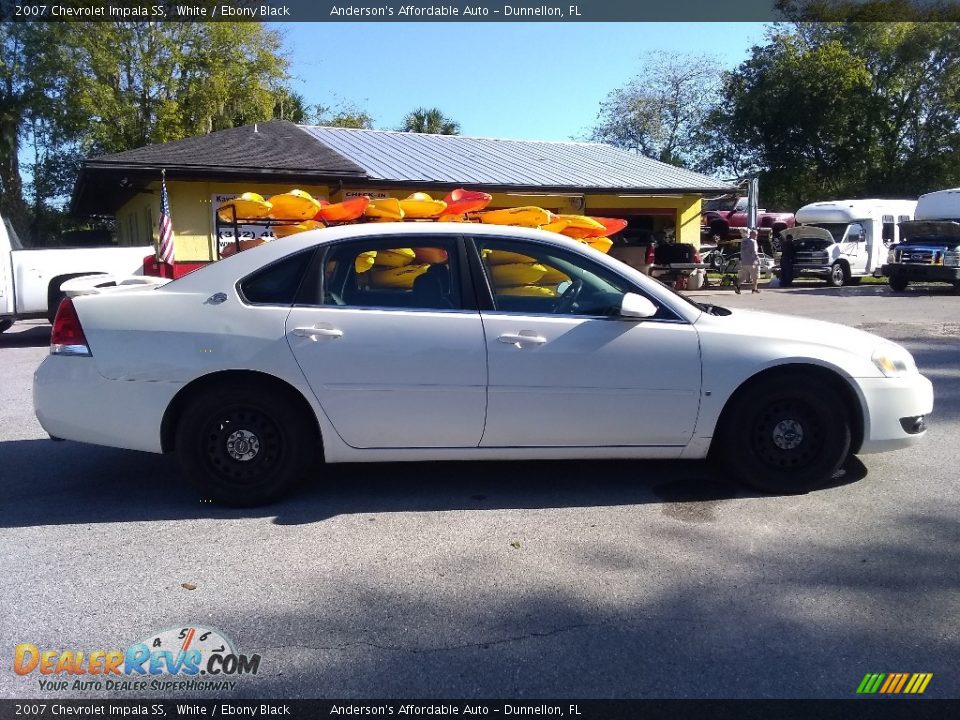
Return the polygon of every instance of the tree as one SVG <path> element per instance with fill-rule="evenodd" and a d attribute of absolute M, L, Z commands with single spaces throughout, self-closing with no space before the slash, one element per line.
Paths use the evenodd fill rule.
<path fill-rule="evenodd" d="M 339 101 L 332 106 L 318 105 L 315 114 L 315 123 L 320 126 L 337 127 L 357 129 L 373 129 L 373 118 L 368 112 L 352 102 Z"/>
<path fill-rule="evenodd" d="M 419 107 L 406 115 L 400 131 L 406 132 L 447 135 L 457 135 L 461 132 L 459 123 L 447 117 L 437 108 L 428 108 Z"/>
<path fill-rule="evenodd" d="M 643 154 L 672 164 L 690 167 L 698 165 L 701 159 L 702 129 L 705 119 L 716 106 L 719 96 L 721 72 L 717 61 L 710 56 L 656 52 L 643 55 L 639 72 L 623 87 L 614 89 L 601 104 L 596 125 L 592 132 L 592 139 L 627 149 L 634 149 Z"/>
<path fill-rule="evenodd" d="M 73 31 L 67 43 L 70 50 L 74 101 L 91 118 L 85 140 L 92 152 L 116 152 L 153 143 L 159 143 L 272 118 L 277 102 L 292 96 L 284 86 L 287 76 L 287 60 L 276 51 L 280 41 L 278 34 L 257 23 L 179 23 L 129 22 L 111 23 L 69 24 Z"/>
<path fill-rule="evenodd" d="M 840 197 L 891 196 L 915 197 L 922 192 L 958 184 L 960 175 L 960 24 L 927 22 L 841 23 L 804 21 L 774 26 L 763 45 L 752 48 L 751 57 L 725 78 L 723 112 L 715 112 L 709 120 L 711 165 L 738 175 L 758 173 L 767 202 L 794 207 L 816 200 Z M 861 4 L 861 12 L 876 11 L 877 2 Z M 813 4 L 805 4 L 803 18 L 811 17 Z"/>
<path fill-rule="evenodd" d="M 0 28 L 0 212 L 16 224 L 22 237 L 34 242 L 63 224 L 62 207 L 83 156 L 121 151 L 275 117 L 303 121 L 309 111 L 302 98 L 287 88 L 287 61 L 279 51 L 279 35 L 258 23 L 166 23 L 144 22 L 89 23 L 1 23 Z"/>

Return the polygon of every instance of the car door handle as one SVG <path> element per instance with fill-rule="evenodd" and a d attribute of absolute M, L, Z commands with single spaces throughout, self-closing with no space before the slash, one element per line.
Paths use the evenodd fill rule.
<path fill-rule="evenodd" d="M 522 347 L 527 344 L 536 345 L 541 345 L 547 342 L 546 338 L 531 331 L 521 331 L 518 333 L 506 333 L 499 336 L 498 339 L 502 343 L 514 345 L 518 347 Z"/>
<path fill-rule="evenodd" d="M 310 338 L 311 340 L 316 341 L 318 337 L 330 337 L 335 339 L 343 336 L 343 331 L 338 329 L 326 327 L 317 327 L 300 327 L 294 328 L 291 332 L 293 335 Z"/>

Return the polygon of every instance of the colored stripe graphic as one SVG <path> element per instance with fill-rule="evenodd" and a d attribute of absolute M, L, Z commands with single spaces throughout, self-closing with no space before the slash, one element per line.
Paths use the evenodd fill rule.
<path fill-rule="evenodd" d="M 877 693 L 884 694 L 923 694 L 933 677 L 933 673 L 867 673 L 863 678 L 856 691 L 859 694 L 873 694 Z"/>

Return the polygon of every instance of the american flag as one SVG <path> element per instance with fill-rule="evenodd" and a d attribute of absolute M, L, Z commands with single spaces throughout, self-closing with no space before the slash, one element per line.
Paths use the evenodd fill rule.
<path fill-rule="evenodd" d="M 161 196 L 160 206 L 158 260 L 161 262 L 172 265 L 174 260 L 174 241 L 167 189 L 165 183 L 165 170 L 162 175 Z"/>

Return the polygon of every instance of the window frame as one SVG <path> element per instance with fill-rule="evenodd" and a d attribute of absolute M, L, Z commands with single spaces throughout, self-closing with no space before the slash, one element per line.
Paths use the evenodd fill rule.
<path fill-rule="evenodd" d="M 235 283 L 235 290 L 240 300 L 245 305 L 251 307 L 280 307 L 291 308 L 296 305 L 310 272 L 314 266 L 318 252 L 318 247 L 312 247 L 292 252 L 282 257 L 264 265 L 249 273 Z M 293 298 L 291 302 L 278 303 L 278 302 L 263 303 L 250 300 L 243 291 L 243 285 L 251 278 L 276 266 L 293 259 L 297 256 L 310 254 L 314 256 L 308 259 L 293 294 Z"/>
<path fill-rule="evenodd" d="M 471 273 L 479 307 L 482 312 L 494 313 L 503 315 L 554 318 L 576 318 L 586 320 L 624 321 L 637 322 L 638 318 L 627 318 L 617 315 L 597 315 L 566 313 L 543 313 L 524 311 L 503 310 L 496 307 L 496 300 L 490 280 L 484 268 L 478 243 L 484 240 L 538 246 L 548 252 L 556 252 L 575 256 L 578 265 L 587 264 L 585 269 L 601 276 L 608 274 L 613 276 L 632 292 L 648 299 L 658 308 L 658 315 L 662 313 L 664 317 L 643 318 L 643 322 L 661 322 L 690 324 L 685 318 L 655 296 L 645 290 L 632 280 L 613 269 L 571 249 L 545 242 L 518 237 L 478 235 L 467 237 Z"/>
<path fill-rule="evenodd" d="M 344 238 L 321 245 L 300 287 L 294 307 L 370 311 L 413 312 L 474 313 L 478 312 L 467 264 L 467 258 L 463 236 L 456 234 L 438 234 L 428 233 L 418 234 L 413 230 L 408 234 L 389 234 Z M 349 245 L 363 246 L 363 251 L 404 247 L 439 246 L 446 250 L 458 270 L 451 274 L 451 283 L 456 283 L 459 294 L 460 306 L 453 308 L 400 307 L 387 305 L 336 305 L 323 302 L 326 290 L 325 268 L 330 255 Z M 419 242 L 407 242 L 414 239 Z"/>

